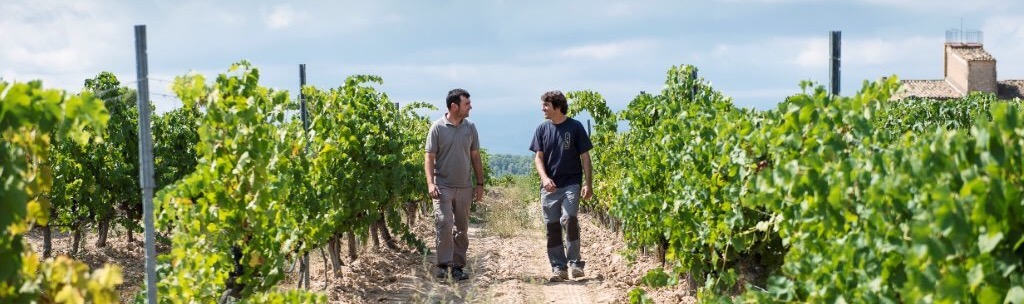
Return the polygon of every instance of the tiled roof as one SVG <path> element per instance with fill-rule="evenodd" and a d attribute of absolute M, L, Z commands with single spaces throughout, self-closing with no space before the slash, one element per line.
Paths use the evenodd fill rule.
<path fill-rule="evenodd" d="M 995 61 L 994 57 L 986 51 L 985 51 L 983 47 L 975 45 L 968 45 L 962 46 L 956 45 L 958 46 L 950 46 L 953 52 L 957 54 L 962 58 L 969 61 Z"/>
<path fill-rule="evenodd" d="M 1007 80 L 999 81 L 997 87 L 998 95 L 1000 99 L 1012 99 L 1017 98 L 1024 99 L 1024 79 L 1020 79 L 1016 80 Z"/>
<path fill-rule="evenodd" d="M 958 98 L 963 95 L 955 89 L 944 80 L 902 80 L 902 87 L 900 91 L 895 94 L 894 99 L 901 99 L 911 97 L 937 99 L 947 99 Z"/>
<path fill-rule="evenodd" d="M 945 79 L 938 80 L 902 80 L 901 89 L 895 93 L 894 99 L 915 98 L 940 99 L 951 99 L 965 97 L 968 92 L 961 92 Z M 969 44 L 965 43 L 946 43 L 947 59 L 949 53 L 968 61 L 990 61 L 994 63 L 995 58 L 985 50 L 980 43 Z M 998 81 L 996 88 L 997 97 L 1004 100 L 1017 98 L 1024 99 L 1024 79 Z M 961 75 L 955 77 L 966 77 L 970 75 Z"/>
<path fill-rule="evenodd" d="M 899 92 L 895 93 L 894 99 L 915 98 L 942 99 L 950 99 L 959 98 L 964 96 L 944 80 L 902 80 L 902 86 Z M 1024 78 L 1017 80 L 1007 80 L 999 81 L 997 87 L 998 97 L 1001 99 L 1012 99 L 1017 98 L 1024 99 Z"/>

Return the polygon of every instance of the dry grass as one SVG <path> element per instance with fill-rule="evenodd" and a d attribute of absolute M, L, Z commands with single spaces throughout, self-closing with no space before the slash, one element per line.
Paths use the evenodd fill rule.
<path fill-rule="evenodd" d="M 483 205 L 482 219 L 487 229 L 488 234 L 500 237 L 506 237 L 519 236 L 531 233 L 541 233 L 541 209 L 538 202 L 539 194 L 536 189 L 539 183 L 529 176 L 514 176 L 504 178 L 493 187 Z"/>

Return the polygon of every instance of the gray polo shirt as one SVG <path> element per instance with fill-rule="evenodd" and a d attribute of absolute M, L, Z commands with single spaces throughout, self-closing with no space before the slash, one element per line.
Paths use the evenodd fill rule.
<path fill-rule="evenodd" d="M 432 124 L 428 133 L 425 146 L 426 152 L 435 154 L 434 178 L 435 184 L 453 188 L 459 188 L 472 187 L 471 181 L 472 167 L 470 151 L 479 150 L 479 137 L 475 124 L 465 118 L 459 126 L 452 125 L 446 114 Z"/>

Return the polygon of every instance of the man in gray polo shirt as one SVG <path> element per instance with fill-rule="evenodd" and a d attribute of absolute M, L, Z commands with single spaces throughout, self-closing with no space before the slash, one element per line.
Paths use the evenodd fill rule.
<path fill-rule="evenodd" d="M 479 201 L 483 194 L 483 172 L 479 150 L 479 137 L 475 125 L 467 119 L 472 108 L 469 93 L 462 89 L 452 89 L 448 94 L 446 101 L 447 113 L 432 124 L 426 138 L 425 172 L 429 194 L 433 201 L 436 231 L 437 266 L 440 270 L 437 276 L 441 278 L 450 277 L 455 280 L 463 280 L 469 277 L 464 271 L 468 246 L 468 219 L 472 200 Z M 475 188 L 471 179 L 471 170 L 475 175 Z"/>

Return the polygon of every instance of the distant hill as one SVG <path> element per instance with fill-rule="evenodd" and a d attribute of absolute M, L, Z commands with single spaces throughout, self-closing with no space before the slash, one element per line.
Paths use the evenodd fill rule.
<path fill-rule="evenodd" d="M 492 177 L 498 177 L 509 174 L 514 175 L 526 175 L 534 173 L 533 160 L 532 156 L 526 155 L 496 154 L 493 154 L 488 156 L 489 165 L 492 171 Z"/>

